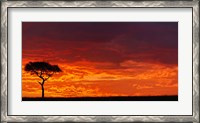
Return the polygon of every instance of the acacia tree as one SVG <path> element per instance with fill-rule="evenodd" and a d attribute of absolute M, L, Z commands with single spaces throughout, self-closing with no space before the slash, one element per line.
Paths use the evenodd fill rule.
<path fill-rule="evenodd" d="M 40 79 L 41 77 L 41 81 L 39 81 L 37 82 L 41 85 L 42 91 L 42 99 L 44 99 L 44 84 L 51 76 L 52 78 L 52 75 L 58 72 L 62 72 L 62 71 L 59 67 L 58 65 L 52 65 L 46 62 L 30 62 L 26 64 L 25 67 L 25 71 L 30 72 L 32 76 L 33 75 L 37 75 Z"/>

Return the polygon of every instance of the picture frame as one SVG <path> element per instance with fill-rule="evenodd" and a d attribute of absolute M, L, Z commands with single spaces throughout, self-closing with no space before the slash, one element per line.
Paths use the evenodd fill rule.
<path fill-rule="evenodd" d="M 199 1 L 2 1 L 1 4 L 1 122 L 64 122 L 122 122 L 190 122 L 199 123 Z M 122 115 L 103 115 L 105 114 L 99 115 L 8 115 L 8 107 L 9 101 L 8 101 L 9 69 L 8 59 L 9 51 L 8 49 L 9 37 L 8 33 L 9 29 L 8 22 L 10 18 L 8 13 L 10 8 L 52 8 L 50 9 L 56 8 L 60 8 L 58 7 L 65 8 L 119 8 L 117 9 L 124 8 L 183 8 L 192 8 L 192 39 L 193 43 L 192 52 L 193 56 L 192 57 L 193 62 L 192 63 L 193 72 L 192 81 L 192 115 Z"/>

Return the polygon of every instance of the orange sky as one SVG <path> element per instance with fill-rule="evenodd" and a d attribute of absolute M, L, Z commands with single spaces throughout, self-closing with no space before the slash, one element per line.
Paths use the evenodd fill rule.
<path fill-rule="evenodd" d="M 177 23 L 172 22 L 170 23 L 138 23 L 134 22 L 114 23 L 90 23 L 92 22 L 84 23 L 78 22 L 74 23 L 70 22 L 62 23 L 47 23 L 23 22 L 22 41 L 22 97 L 41 97 L 41 87 L 37 82 L 40 78 L 24 71 L 24 65 L 31 61 L 45 61 L 51 64 L 57 64 L 64 72 L 56 74 L 51 78 L 45 82 L 45 97 L 71 97 L 94 96 L 135 96 L 170 95 L 178 95 L 178 37 L 177 39 L 178 29 Z"/>

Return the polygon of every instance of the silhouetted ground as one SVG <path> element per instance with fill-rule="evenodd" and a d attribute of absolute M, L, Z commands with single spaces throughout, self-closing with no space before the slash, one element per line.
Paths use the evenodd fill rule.
<path fill-rule="evenodd" d="M 178 96 L 116 96 L 114 97 L 79 97 L 63 98 L 55 98 L 51 97 L 53 98 L 48 97 L 43 99 L 39 98 L 32 98 L 24 97 L 23 96 L 22 101 L 178 101 Z"/>

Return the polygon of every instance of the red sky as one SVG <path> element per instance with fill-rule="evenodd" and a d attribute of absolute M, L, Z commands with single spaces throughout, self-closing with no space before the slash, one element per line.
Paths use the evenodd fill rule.
<path fill-rule="evenodd" d="M 97 96 L 133 96 L 166 95 L 178 95 L 178 22 L 22 22 L 22 67 L 23 71 L 22 76 L 22 91 L 23 97 L 41 97 L 41 88 L 37 81 L 39 78 L 24 71 L 24 65 L 31 61 L 45 61 L 51 64 L 56 64 L 61 68 L 63 72 L 55 75 L 46 82 L 45 83 L 45 97 L 66 97 Z"/>

